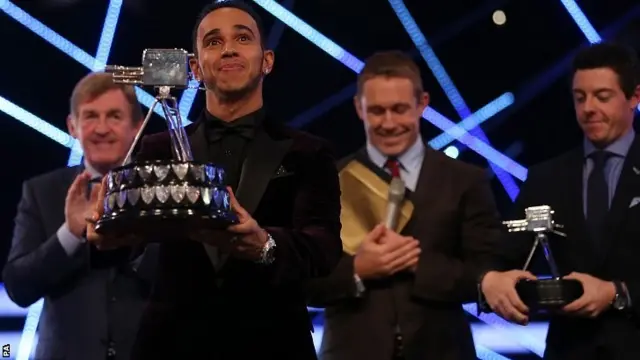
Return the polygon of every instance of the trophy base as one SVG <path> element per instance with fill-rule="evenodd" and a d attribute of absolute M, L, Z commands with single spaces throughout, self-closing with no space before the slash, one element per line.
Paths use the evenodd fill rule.
<path fill-rule="evenodd" d="M 530 309 L 537 310 L 546 310 L 551 311 L 559 309 L 581 297 L 583 293 L 582 285 L 579 281 L 571 279 L 555 279 L 531 280 L 525 280 L 519 281 L 516 285 L 516 291 L 521 299 Z"/>
<path fill-rule="evenodd" d="M 215 214 L 202 215 L 191 209 L 156 209 L 152 210 L 128 211 L 122 214 L 111 216 L 103 216 L 96 224 L 96 233 L 117 237 L 128 235 L 144 237 L 147 242 L 161 242 L 167 239 L 185 238 L 192 230 L 224 230 L 229 226 L 237 223 L 237 218 L 235 214 L 222 212 Z"/>
<path fill-rule="evenodd" d="M 114 169 L 107 174 L 107 186 L 103 207 L 103 214 L 96 224 L 96 233 L 118 239 L 128 235 L 140 236 L 147 241 L 156 242 L 187 237 L 190 232 L 201 230 L 223 230 L 238 221 L 230 205 L 230 195 L 225 185 L 225 173 L 223 169 L 213 164 L 190 161 L 164 160 L 154 160 L 128 164 Z"/>

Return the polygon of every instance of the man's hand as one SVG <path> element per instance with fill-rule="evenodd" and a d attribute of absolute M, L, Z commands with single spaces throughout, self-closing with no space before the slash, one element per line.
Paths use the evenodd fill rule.
<path fill-rule="evenodd" d="M 106 185 L 107 177 L 105 176 L 100 183 L 93 186 L 90 197 L 90 209 L 88 214 L 84 218 L 86 225 L 87 234 L 86 235 L 87 241 L 95 245 L 100 250 L 110 250 L 125 246 L 132 246 L 141 242 L 141 239 L 133 235 L 124 236 L 119 238 L 109 237 L 98 234 L 95 230 L 96 224 L 104 212 L 104 200 L 106 195 L 107 183 Z"/>
<path fill-rule="evenodd" d="M 260 227 L 256 220 L 240 205 L 231 188 L 228 187 L 231 209 L 235 212 L 238 217 L 238 223 L 227 228 L 227 230 L 232 236 L 224 243 L 220 244 L 223 251 L 227 250 L 230 254 L 239 258 L 254 261 L 260 260 L 264 246 L 268 240 L 268 235 L 266 231 Z"/>
<path fill-rule="evenodd" d="M 86 193 L 92 176 L 86 170 L 76 177 L 68 190 L 65 201 L 65 210 L 64 208 L 65 221 L 71 233 L 79 238 L 83 236 L 87 224 L 85 220 L 92 210 L 92 204 Z"/>
<path fill-rule="evenodd" d="M 405 269 L 409 269 L 417 264 L 420 252 L 419 243 L 415 238 L 402 236 L 388 229 L 382 225 L 378 225 L 365 237 L 359 247 L 354 259 L 354 272 L 362 279 L 370 279 L 387 277 Z"/>
<path fill-rule="evenodd" d="M 535 276 L 529 272 L 520 270 L 513 270 L 504 272 L 491 271 L 486 274 L 482 280 L 481 289 L 488 304 L 495 313 L 508 320 L 520 324 L 524 325 L 528 323 L 528 308 L 519 297 L 515 289 L 516 283 L 523 279 L 536 280 Z"/>
<path fill-rule="evenodd" d="M 582 284 L 584 291 L 583 295 L 571 303 L 565 306 L 562 310 L 567 313 L 594 318 L 596 317 L 608 308 L 614 300 L 616 292 L 614 283 L 601 280 L 590 275 L 582 273 L 573 272 L 563 278 L 565 279 L 573 279 L 578 281 Z"/>

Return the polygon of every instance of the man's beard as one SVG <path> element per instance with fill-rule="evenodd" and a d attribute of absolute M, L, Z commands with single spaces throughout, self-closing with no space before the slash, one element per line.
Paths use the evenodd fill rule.
<path fill-rule="evenodd" d="M 250 79 L 244 86 L 235 89 L 227 90 L 220 89 L 217 85 L 216 79 L 213 79 L 205 83 L 205 88 L 213 92 L 221 101 L 226 102 L 234 102 L 242 99 L 246 97 L 250 94 L 254 92 L 258 87 L 262 78 L 262 74 L 258 74 Z"/>

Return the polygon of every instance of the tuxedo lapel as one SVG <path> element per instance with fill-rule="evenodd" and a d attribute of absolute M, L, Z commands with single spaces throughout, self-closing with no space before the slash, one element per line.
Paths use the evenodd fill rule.
<path fill-rule="evenodd" d="M 191 148 L 192 155 L 195 162 L 205 163 L 209 163 L 209 157 L 208 140 L 206 136 L 206 129 L 202 118 L 194 124 L 188 130 L 188 137 Z M 202 243 L 203 247 L 209 258 L 214 269 L 218 270 L 220 266 L 222 266 L 226 260 L 226 257 L 220 255 L 216 247 L 206 243 Z"/>
<path fill-rule="evenodd" d="M 238 186 L 235 192 L 236 197 L 241 205 L 248 213 L 253 214 L 257 208 L 271 178 L 273 177 L 292 144 L 292 139 L 275 140 L 266 131 L 262 130 L 257 133 L 255 138 L 249 148 L 247 156 L 243 164 Z"/>

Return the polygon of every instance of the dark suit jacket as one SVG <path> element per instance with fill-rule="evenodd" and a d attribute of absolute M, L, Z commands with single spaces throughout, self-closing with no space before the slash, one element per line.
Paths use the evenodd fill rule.
<path fill-rule="evenodd" d="M 240 203 L 272 236 L 277 244 L 274 263 L 267 266 L 229 257 L 219 271 L 215 271 L 202 243 L 181 239 L 161 243 L 157 277 L 150 307 L 146 310 L 137 345 L 136 359 L 159 359 L 179 357 L 186 359 L 315 359 L 316 355 L 310 331 L 311 326 L 302 288 L 303 280 L 328 274 L 337 263 L 341 253 L 339 185 L 334 159 L 324 141 L 301 132 L 286 129 L 266 119 L 262 131 L 258 131 L 247 152 L 236 195 Z M 170 142 L 166 132 L 144 138 L 138 159 L 171 159 Z M 203 120 L 186 127 L 195 161 L 207 161 L 208 153 Z"/>
<path fill-rule="evenodd" d="M 27 181 L 23 185 L 21 200 L 18 207 L 11 249 L 3 274 L 6 289 L 10 298 L 20 306 L 26 307 L 44 297 L 44 304 L 39 326 L 39 338 L 36 355 L 37 359 L 104 360 L 107 352 L 107 335 L 110 330 L 118 359 L 129 359 L 145 300 L 149 293 L 153 270 L 153 256 L 144 256 L 134 270 L 127 249 L 114 252 L 98 253 L 87 244 L 82 244 L 73 256 L 68 256 L 59 242 L 56 232 L 64 222 L 64 210 L 66 193 L 74 179 L 81 171 L 80 167 L 60 169 Z"/>
<path fill-rule="evenodd" d="M 640 142 L 637 137 L 625 160 L 607 221 L 607 241 L 604 249 L 596 253 L 589 239 L 583 209 L 583 174 L 584 154 L 582 146 L 557 158 L 530 168 L 527 179 L 515 204 L 513 218 L 523 218 L 526 206 L 549 205 L 555 211 L 554 220 L 565 227 L 559 230 L 567 234 L 567 239 L 551 235 L 550 242 L 552 251 L 562 276 L 574 271 L 590 274 L 604 280 L 621 280 L 626 282 L 634 305 L 633 311 L 621 313 L 611 310 L 603 314 L 596 320 L 565 316 L 552 317 L 547 338 L 547 348 L 546 357 L 552 359 L 640 359 L 640 263 L 637 258 L 640 253 L 640 206 L 630 207 L 632 199 L 640 196 L 640 176 L 636 172 L 640 167 Z M 500 264 L 501 269 L 522 268 L 533 242 L 533 235 L 524 233 L 511 233 L 505 237 L 501 247 L 502 257 Z M 598 355 L 597 346 L 605 346 L 609 352 Z"/>
<path fill-rule="evenodd" d="M 475 300 L 477 276 L 487 264 L 499 233 L 499 218 L 485 173 L 480 169 L 450 158 L 440 152 L 427 148 L 416 190 L 409 196 L 415 206 L 413 217 L 403 232 L 418 239 L 422 250 L 416 274 L 400 273 L 388 279 L 365 282 L 366 291 L 361 298 L 354 297 L 356 290 L 354 280 L 353 257 L 345 253 L 336 269 L 328 278 L 311 281 L 307 287 L 310 306 L 325 307 L 325 326 L 320 356 L 322 360 L 345 360 L 349 359 L 390 360 L 392 355 L 396 321 L 400 326 L 404 340 L 405 354 L 408 360 L 436 359 L 441 360 L 476 359 L 474 346 L 469 325 L 461 304 Z M 365 152 L 361 151 L 356 157 L 389 182 L 389 176 L 370 163 Z"/>

